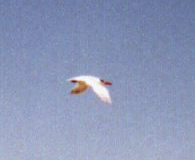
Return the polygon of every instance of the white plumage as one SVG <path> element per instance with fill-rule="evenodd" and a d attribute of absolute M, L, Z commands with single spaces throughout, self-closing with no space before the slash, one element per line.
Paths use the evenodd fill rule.
<path fill-rule="evenodd" d="M 106 81 L 108 80 L 101 79 L 97 77 L 91 76 L 81 76 L 77 77 L 74 77 L 67 80 L 69 82 L 76 83 L 76 86 L 71 90 L 71 94 L 79 94 L 81 92 L 85 91 L 88 87 L 92 87 L 92 88 L 94 91 L 102 101 L 109 103 L 111 103 L 111 100 L 110 95 L 107 89 L 104 85 L 112 85 L 112 82 L 110 81 Z"/>

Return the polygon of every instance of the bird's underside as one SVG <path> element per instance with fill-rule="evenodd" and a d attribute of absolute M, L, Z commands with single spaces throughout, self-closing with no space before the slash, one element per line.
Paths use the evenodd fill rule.
<path fill-rule="evenodd" d="M 75 84 L 77 85 L 71 90 L 71 94 L 78 94 L 84 91 L 88 88 L 88 86 L 85 82 L 81 81 L 79 81 Z"/>

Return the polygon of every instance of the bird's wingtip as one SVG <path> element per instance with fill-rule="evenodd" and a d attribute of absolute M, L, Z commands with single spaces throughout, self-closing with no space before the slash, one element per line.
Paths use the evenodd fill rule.
<path fill-rule="evenodd" d="M 70 82 L 70 78 L 65 81 Z"/>

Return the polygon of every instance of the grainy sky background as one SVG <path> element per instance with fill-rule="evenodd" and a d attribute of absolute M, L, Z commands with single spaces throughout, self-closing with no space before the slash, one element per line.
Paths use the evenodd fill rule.
<path fill-rule="evenodd" d="M 140 160 L 192 160 L 194 151 L 194 128 L 195 60 L 195 0 L 189 0 L 57 0 L 0 0 L 1 7 L 0 40 L 1 45 L 0 58 L 0 160 Z M 103 104 L 91 90 L 77 96 L 68 94 L 73 85 L 66 82 L 66 79 L 75 76 L 88 74 L 112 80 L 113 84 L 109 88 L 113 101 L 113 105 Z"/>

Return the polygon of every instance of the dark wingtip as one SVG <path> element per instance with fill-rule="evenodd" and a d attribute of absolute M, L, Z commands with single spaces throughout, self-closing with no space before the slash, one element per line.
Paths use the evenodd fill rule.
<path fill-rule="evenodd" d="M 70 82 L 74 83 L 78 82 L 76 80 L 71 80 Z"/>

